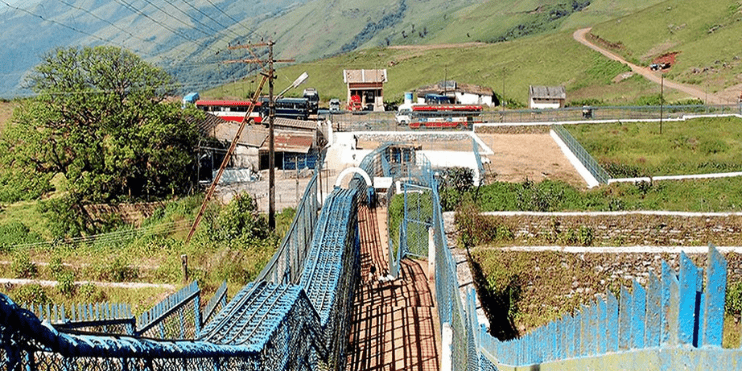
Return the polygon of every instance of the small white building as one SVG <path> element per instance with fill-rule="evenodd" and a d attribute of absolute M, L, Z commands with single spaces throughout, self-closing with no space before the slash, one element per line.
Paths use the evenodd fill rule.
<path fill-rule="evenodd" d="M 464 104 L 482 105 L 493 106 L 499 103 L 494 100 L 494 92 L 492 88 L 469 84 L 464 84 L 451 80 L 443 81 L 433 85 L 422 87 L 417 90 L 418 103 L 424 103 L 426 95 L 431 94 L 447 96 L 454 99 L 455 103 Z"/>
<path fill-rule="evenodd" d="M 566 98 L 566 91 L 564 86 L 551 87 L 545 86 L 531 86 L 529 88 L 529 107 L 532 109 L 553 109 L 562 108 L 565 106 Z"/>

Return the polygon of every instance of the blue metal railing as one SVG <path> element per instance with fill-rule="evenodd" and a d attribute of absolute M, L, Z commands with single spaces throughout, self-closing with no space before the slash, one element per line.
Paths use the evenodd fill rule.
<path fill-rule="evenodd" d="M 201 323 L 200 312 L 200 292 L 196 280 L 189 285 L 169 296 L 149 310 L 141 314 L 137 319 L 137 329 L 134 335 L 165 339 L 194 339 L 200 330 Z"/>
<path fill-rule="evenodd" d="M 63 305 L 34 305 L 28 306 L 23 303 L 22 308 L 29 310 L 42 321 L 48 321 L 56 328 L 70 330 L 78 330 L 107 333 L 112 334 L 123 334 L 132 335 L 136 327 L 136 319 L 132 314 L 130 304 L 93 303 L 83 304 L 73 305 L 66 307 Z"/>
<path fill-rule="evenodd" d="M 312 239 L 317 219 L 317 214 L 320 206 L 318 177 L 321 171 L 322 160 L 319 160 L 314 174 L 308 183 L 300 202 L 296 210 L 296 214 L 288 231 L 284 237 L 277 251 L 269 262 L 263 269 L 255 281 L 268 281 L 276 283 L 294 283 L 298 282 L 303 267 L 309 243 Z"/>
<path fill-rule="evenodd" d="M 663 262 L 661 279 L 650 273 L 646 289 L 634 281 L 631 291 L 621 286 L 619 299 L 609 292 L 595 303 L 576 312 L 539 328 L 518 339 L 502 342 L 486 334 L 486 329 L 480 328 L 479 333 L 483 354 L 494 364 L 513 366 L 526 366 L 566 360 L 576 360 L 572 369 L 580 368 L 579 360 L 609 354 L 618 359 L 617 355 L 645 350 L 651 350 L 647 357 L 654 357 L 653 352 L 659 353 L 661 349 L 696 349 L 696 358 L 701 359 L 703 350 L 721 348 L 722 344 L 727 268 L 726 259 L 711 245 L 707 258 L 706 279 L 704 284 L 703 269 L 697 268 L 685 254 L 680 255 L 680 272 L 674 272 Z M 665 364 L 674 364 L 682 361 L 680 353 L 663 356 Z M 727 349 L 724 354 L 731 359 L 742 359 L 742 352 L 737 349 Z M 711 369 L 723 369 L 722 365 L 708 358 L 705 362 Z"/>
<path fill-rule="evenodd" d="M 227 284 L 225 280 L 216 291 L 212 298 L 208 302 L 202 313 L 202 323 L 206 324 L 209 323 L 213 316 L 219 312 L 227 303 Z"/>

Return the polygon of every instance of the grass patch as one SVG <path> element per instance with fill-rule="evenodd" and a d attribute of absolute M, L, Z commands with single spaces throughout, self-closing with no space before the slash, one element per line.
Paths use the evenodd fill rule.
<path fill-rule="evenodd" d="M 710 2 L 699 0 L 668 0 L 638 12 L 594 26 L 591 32 L 612 43 L 621 44 L 622 48 L 613 51 L 638 64 L 648 65 L 655 58 L 667 52 L 678 52 L 676 63 L 666 74 L 667 78 L 701 86 L 714 92 L 737 83 L 736 77 L 742 70 L 742 65 L 738 59 L 740 50 L 728 41 L 734 39 L 742 32 L 742 22 L 739 22 L 741 6 L 737 0 L 725 0 Z"/>
<path fill-rule="evenodd" d="M 261 230 L 262 217 L 255 215 L 245 203 L 236 206 L 211 204 L 191 244 L 186 244 L 182 227 L 173 228 L 173 224 L 187 228 L 200 206 L 201 196 L 194 196 L 167 203 L 142 223 L 142 229 L 135 233 L 131 226 L 122 226 L 114 234 L 82 243 L 43 244 L 32 247 L 12 247 L 15 243 L 3 240 L 8 246 L 0 252 L 0 276 L 58 281 L 57 288 L 44 287 L 25 289 L 19 287 L 6 291 L 13 299 L 38 297 L 41 302 L 68 303 L 99 301 L 130 303 L 145 310 L 164 298 L 164 290 L 134 289 L 129 293 L 126 289 L 74 285 L 74 281 L 142 282 L 181 285 L 183 281 L 180 255 L 188 255 L 189 280 L 197 280 L 203 292 L 212 292 L 226 279 L 232 293 L 254 279 L 273 255 L 280 238 L 276 233 L 265 236 L 245 235 L 245 231 L 252 233 Z M 277 215 L 277 230 L 286 231 L 295 211 L 289 209 Z M 8 224 L 12 231 L 23 229 L 12 215 Z M 249 214 L 254 216 L 250 219 L 253 224 L 240 224 L 238 220 Z M 230 233 L 228 242 L 221 240 L 225 232 Z M 233 229 L 221 228 L 228 221 Z M 29 212 L 18 206 L 18 213 Z M 33 208 L 33 203 L 25 203 L 26 207 Z"/>
<path fill-rule="evenodd" d="M 624 177 L 697 174 L 742 171 L 742 163 L 739 159 L 739 155 L 742 151 L 742 119 L 734 117 L 724 118 L 698 118 L 685 121 L 664 121 L 661 135 L 659 122 L 645 123 L 618 123 L 568 126 L 568 129 L 572 134 L 612 176 L 617 178 Z"/>

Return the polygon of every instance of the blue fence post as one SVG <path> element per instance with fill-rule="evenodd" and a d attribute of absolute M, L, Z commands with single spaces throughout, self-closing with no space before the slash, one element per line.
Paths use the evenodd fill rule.
<path fill-rule="evenodd" d="M 596 332 L 597 330 L 596 339 L 596 354 L 603 354 L 607 352 L 607 341 L 608 327 L 606 305 L 606 301 L 602 298 L 600 298 L 597 303 L 597 319 Z"/>
<path fill-rule="evenodd" d="M 680 344 L 692 345 L 694 341 L 694 331 L 697 321 L 696 314 L 698 270 L 691 260 L 687 256 L 683 251 L 680 255 L 680 285 L 678 313 L 678 340 Z"/>
<path fill-rule="evenodd" d="M 724 309 L 727 278 L 727 262 L 714 246 L 710 244 L 707 261 L 706 277 L 707 275 L 706 294 L 703 313 L 703 345 L 709 345 L 721 347 L 723 334 Z"/>
<path fill-rule="evenodd" d="M 619 320 L 619 350 L 627 350 L 631 348 L 631 321 L 632 297 L 630 292 L 623 286 L 621 286 L 620 293 Z"/>
<path fill-rule="evenodd" d="M 631 329 L 631 345 L 633 349 L 643 349 L 644 347 L 646 308 L 646 291 L 635 279 L 633 282 L 632 296 Z"/>
<path fill-rule="evenodd" d="M 583 305 L 582 308 L 583 315 L 582 316 L 582 356 L 584 357 L 589 356 L 595 354 L 595 338 L 593 335 L 595 329 L 593 321 L 593 309 L 592 305 L 588 306 Z"/>
<path fill-rule="evenodd" d="M 200 333 L 202 324 L 200 300 L 200 294 L 194 297 L 194 324 L 195 328 L 194 337 L 198 335 Z M 197 281 L 194 281 L 194 285 L 197 285 Z"/>
<path fill-rule="evenodd" d="M 573 329 L 574 333 L 573 337 L 574 345 L 574 357 L 577 358 L 582 355 L 581 333 L 582 325 L 582 312 L 576 312 L 573 318 Z"/>
<path fill-rule="evenodd" d="M 565 339 L 566 343 L 566 347 L 567 353 L 566 351 L 567 358 L 575 358 L 575 322 L 577 322 L 575 319 L 575 315 L 568 315 L 567 320 L 564 324 L 565 329 L 564 333 L 566 334 Z"/>
<path fill-rule="evenodd" d="M 660 335 L 662 323 L 661 314 L 661 286 L 659 280 L 655 274 L 650 272 L 650 273 L 647 285 L 645 325 L 645 347 L 659 347 L 660 343 Z"/>
<path fill-rule="evenodd" d="M 664 333 L 663 335 L 662 344 L 678 345 L 679 327 L 679 283 L 677 277 L 663 261 L 663 275 L 662 279 L 663 287 L 663 315 L 666 319 L 667 329 L 666 343 Z M 665 308 L 665 295 L 667 295 L 667 305 Z"/>
<path fill-rule="evenodd" d="M 618 317 L 618 301 L 612 292 L 608 291 L 606 294 L 606 345 L 606 352 L 618 352 L 619 337 L 618 330 L 619 326 Z"/>
<path fill-rule="evenodd" d="M 695 321 L 694 321 L 693 344 L 696 348 L 702 346 L 703 342 L 703 336 L 702 332 L 704 316 L 704 311 L 705 295 L 703 291 L 703 282 L 704 272 L 703 268 L 698 268 L 697 271 L 696 294 L 695 308 L 694 315 Z"/>

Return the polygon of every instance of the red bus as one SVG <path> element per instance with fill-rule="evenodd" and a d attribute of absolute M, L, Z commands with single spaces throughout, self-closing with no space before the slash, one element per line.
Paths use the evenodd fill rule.
<path fill-rule="evenodd" d="M 396 116 L 397 123 L 401 125 L 408 125 L 411 129 L 424 128 L 471 128 L 474 123 L 482 122 L 479 118 L 483 108 L 479 105 L 441 104 L 406 104 L 400 106 Z"/>
<path fill-rule="evenodd" d="M 220 100 L 198 100 L 194 103 L 197 108 L 226 120 L 241 123 L 244 119 L 247 112 L 252 103 L 248 101 Z M 256 106 L 251 113 L 249 120 L 253 123 L 262 123 L 261 112 L 261 103 L 257 102 Z"/>

